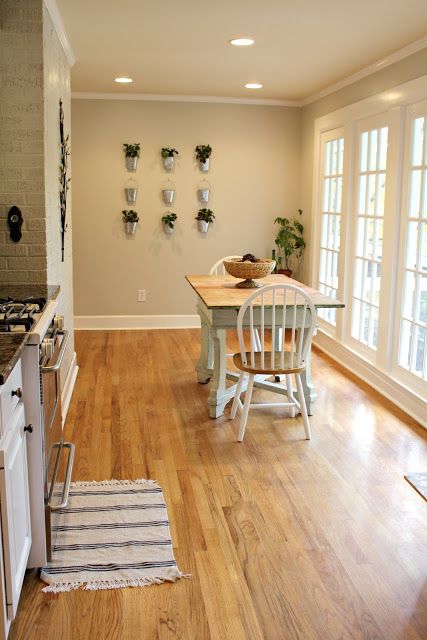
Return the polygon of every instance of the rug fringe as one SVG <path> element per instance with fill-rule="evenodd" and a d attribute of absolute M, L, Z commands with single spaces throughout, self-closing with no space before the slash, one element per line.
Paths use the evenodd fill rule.
<path fill-rule="evenodd" d="M 142 587 L 154 584 L 160 584 L 166 582 L 175 582 L 179 579 L 184 578 L 191 578 L 193 574 L 185 574 L 178 570 L 177 575 L 166 578 L 157 578 L 159 577 L 122 580 L 98 580 L 86 582 L 73 582 L 52 584 L 45 586 L 41 591 L 45 593 L 54 593 L 69 592 L 73 590 L 81 589 L 89 591 L 98 590 L 103 590 L 118 589 L 130 587 Z"/>
<path fill-rule="evenodd" d="M 85 583 L 81 582 L 67 582 L 69 583 L 64 583 L 50 584 L 43 587 L 42 592 L 47 593 L 53 593 L 68 592 L 79 589 L 79 588 L 83 587 Z"/>
<path fill-rule="evenodd" d="M 154 485 L 158 486 L 156 481 L 151 479 L 147 479 L 141 478 L 142 479 L 130 480 L 117 480 L 115 479 L 99 481 L 73 481 L 70 486 L 79 487 L 101 485 L 111 486 L 112 485 L 127 485 L 135 483 L 140 484 L 147 484 Z"/>

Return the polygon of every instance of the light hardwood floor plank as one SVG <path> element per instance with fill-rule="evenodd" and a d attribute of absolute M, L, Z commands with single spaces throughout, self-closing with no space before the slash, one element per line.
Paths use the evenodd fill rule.
<path fill-rule="evenodd" d="M 301 418 L 288 418 L 279 407 L 250 412 L 244 443 L 236 443 L 238 423 L 229 420 L 229 409 L 217 421 L 207 417 L 208 386 L 197 384 L 194 367 L 198 357 L 198 330 L 156 331 L 76 331 L 76 346 L 80 370 L 66 422 L 66 438 L 76 443 L 74 480 L 153 478 L 163 487 L 168 510 L 175 555 L 181 569 L 193 576 L 171 584 L 121 590 L 42 595 L 42 584 L 34 570 L 26 576 L 17 618 L 11 627 L 10 640 L 272 640 L 425 640 L 427 636 L 427 505 L 402 477 L 404 473 L 427 469 L 427 432 L 390 403 L 317 351 L 313 353 L 313 380 L 319 395 L 311 418 L 312 440 L 305 441 Z M 255 391 L 254 400 L 271 399 L 267 392 Z M 235 337 L 228 336 L 229 347 L 236 346 Z"/>

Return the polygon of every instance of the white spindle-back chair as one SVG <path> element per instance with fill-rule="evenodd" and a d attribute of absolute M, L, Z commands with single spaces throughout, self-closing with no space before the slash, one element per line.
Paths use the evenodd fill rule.
<path fill-rule="evenodd" d="M 301 379 L 301 374 L 305 369 L 306 358 L 309 351 L 316 324 L 316 310 L 308 294 L 299 287 L 287 284 L 272 284 L 254 292 L 241 307 L 237 319 L 237 330 L 240 352 L 233 357 L 234 365 L 241 370 L 231 411 L 231 418 L 234 418 L 239 408 L 241 413 L 238 441 L 243 441 L 249 408 L 259 406 L 282 406 L 289 407 L 294 417 L 296 408 L 302 415 L 306 439 L 310 439 L 310 428 Z M 255 375 L 285 375 L 287 403 L 251 404 L 251 399 Z M 249 376 L 244 405 L 240 400 L 245 374 Z M 295 376 L 297 388 L 297 399 L 293 395 L 291 375 Z M 253 336 L 255 322 L 258 327 L 259 350 Z M 267 334 L 271 332 L 271 349 L 267 350 Z M 290 341 L 286 341 L 286 334 L 290 335 Z M 244 333 L 244 328 L 249 328 L 249 332 Z"/>
<path fill-rule="evenodd" d="M 243 258 L 242 257 L 241 255 L 234 255 L 230 256 L 227 256 L 220 259 L 212 266 L 209 272 L 209 275 L 225 275 L 226 271 L 224 265 L 224 260 L 239 259 Z"/>

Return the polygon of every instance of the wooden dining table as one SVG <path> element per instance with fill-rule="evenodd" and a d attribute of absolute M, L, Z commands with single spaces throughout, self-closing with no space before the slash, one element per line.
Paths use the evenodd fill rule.
<path fill-rule="evenodd" d="M 244 289 L 236 288 L 237 280 L 230 275 L 187 275 L 186 279 L 197 295 L 197 309 L 201 323 L 201 346 L 200 357 L 196 366 L 197 378 L 200 383 L 211 382 L 208 402 L 210 418 L 218 418 L 223 414 L 225 406 L 234 395 L 236 385 L 226 386 L 227 379 L 237 381 L 238 372 L 226 370 L 226 329 L 236 329 L 237 315 L 241 306 L 256 289 Z M 279 284 L 291 284 L 302 288 L 311 298 L 316 309 L 325 308 L 343 308 L 344 304 L 338 300 L 328 297 L 304 284 L 280 274 L 272 274 L 257 282 L 264 285 Z M 316 393 L 311 382 L 310 355 L 307 356 L 305 372 L 301 376 L 308 413 L 312 415 L 312 404 L 316 398 Z M 255 386 L 286 395 L 286 388 L 275 381 L 259 376 L 255 380 Z"/>

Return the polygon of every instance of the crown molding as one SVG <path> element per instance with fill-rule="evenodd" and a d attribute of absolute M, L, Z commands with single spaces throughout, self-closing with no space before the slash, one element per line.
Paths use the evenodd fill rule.
<path fill-rule="evenodd" d="M 68 62 L 71 68 L 75 64 L 76 58 L 68 39 L 60 12 L 57 5 L 56 0 L 44 0 L 44 3 L 52 20 L 56 32 Z"/>
<path fill-rule="evenodd" d="M 174 95 L 127 93 L 108 93 L 86 92 L 72 92 L 71 99 L 88 100 L 110 100 L 143 101 L 178 102 L 201 103 L 235 104 L 259 106 L 274 106 L 297 107 L 301 107 L 301 102 L 290 100 L 266 99 L 235 98 L 231 97 L 213 96 L 181 95 Z"/>
<path fill-rule="evenodd" d="M 359 71 L 352 74 L 312 95 L 301 100 L 300 106 L 305 106 L 337 91 L 385 68 L 427 47 L 427 36 L 425 36 L 383 58 Z"/>

